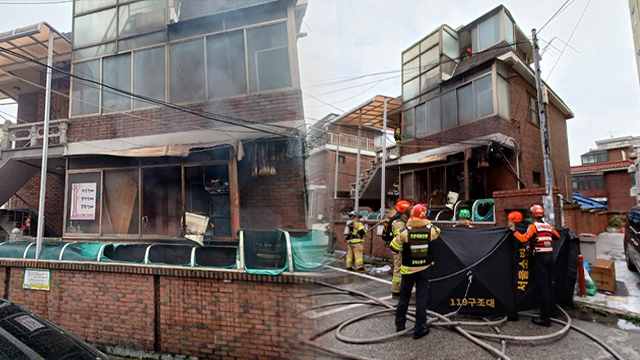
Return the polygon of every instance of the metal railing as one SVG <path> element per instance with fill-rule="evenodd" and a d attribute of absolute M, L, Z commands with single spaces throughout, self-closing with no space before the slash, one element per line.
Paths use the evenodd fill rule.
<path fill-rule="evenodd" d="M 0 150 L 7 150 L 27 148 L 33 148 L 42 147 L 42 141 L 44 133 L 44 121 L 37 123 L 30 123 L 14 125 L 6 124 L 2 126 L 3 137 L 0 143 Z M 67 132 L 70 121 L 66 119 L 61 120 L 54 120 L 50 121 L 49 132 L 49 146 L 63 145 L 67 145 Z"/>

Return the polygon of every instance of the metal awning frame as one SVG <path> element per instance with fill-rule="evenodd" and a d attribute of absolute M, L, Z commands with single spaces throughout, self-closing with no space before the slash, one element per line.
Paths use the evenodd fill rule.
<path fill-rule="evenodd" d="M 343 125 L 356 127 L 360 126 L 365 127 L 371 127 L 379 129 L 384 129 L 385 103 L 386 99 L 387 114 L 402 107 L 402 101 L 400 97 L 394 97 L 381 95 L 377 95 L 370 99 L 330 121 L 331 124 Z M 387 118 L 387 127 L 394 128 L 399 127 L 399 122 L 394 122 Z"/>

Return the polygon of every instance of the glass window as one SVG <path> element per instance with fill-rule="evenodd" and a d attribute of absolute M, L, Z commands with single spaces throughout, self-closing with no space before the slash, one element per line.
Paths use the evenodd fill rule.
<path fill-rule="evenodd" d="M 142 1 L 120 6 L 119 9 L 118 29 L 119 37 L 123 37 L 151 32 L 151 31 L 163 29 L 166 23 L 166 11 L 167 5 L 165 0 L 145 0 Z"/>
<path fill-rule="evenodd" d="M 100 93 L 99 86 L 94 84 L 85 82 L 76 78 L 73 78 L 72 90 L 72 115 L 82 115 L 99 113 L 99 106 L 98 108 Z M 82 63 L 77 63 L 73 65 L 73 74 L 97 81 L 100 81 L 100 60 L 94 60 Z"/>
<path fill-rule="evenodd" d="M 492 76 L 487 76 L 474 81 L 475 99 L 476 109 L 475 113 L 475 117 L 478 118 L 493 114 L 494 113 L 493 102 Z"/>
<path fill-rule="evenodd" d="M 474 52 L 482 51 L 495 44 L 501 39 L 500 32 L 500 21 L 499 14 L 495 14 L 495 15 L 489 18 L 482 22 L 478 26 L 478 50 L 474 49 Z"/>
<path fill-rule="evenodd" d="M 284 23 L 247 30 L 247 45 L 249 60 L 250 91 L 258 91 L 290 87 L 292 84 L 292 79 L 290 67 L 288 45 L 288 36 L 286 23 Z"/>
<path fill-rule="evenodd" d="M 190 41 L 176 44 L 169 46 L 170 80 L 170 101 L 174 103 L 187 102 L 201 102 L 206 100 L 204 65 L 204 48 L 203 39 L 198 39 Z"/>
<path fill-rule="evenodd" d="M 428 70 L 439 64 L 439 47 L 435 47 L 430 50 L 422 54 L 420 57 L 421 73 Z"/>
<path fill-rule="evenodd" d="M 513 23 L 509 17 L 506 13 L 503 13 L 504 24 L 505 34 L 505 39 L 507 43 L 512 44 L 514 41 L 514 27 Z"/>
<path fill-rule="evenodd" d="M 421 92 L 426 93 L 432 89 L 436 88 L 439 82 L 440 72 L 440 67 L 436 67 L 421 76 L 421 85 L 422 87 Z"/>
<path fill-rule="evenodd" d="M 105 58 L 103 61 L 103 82 L 106 84 L 121 90 L 131 91 L 131 54 L 124 54 Z M 105 112 L 127 110 L 131 109 L 131 97 L 107 88 L 103 88 L 102 102 Z"/>
<path fill-rule="evenodd" d="M 403 140 L 407 139 L 411 139 L 414 138 L 414 133 L 415 135 L 414 129 L 415 119 L 414 112 L 414 108 L 408 110 L 403 113 L 403 127 L 402 136 Z"/>
<path fill-rule="evenodd" d="M 452 59 L 454 59 L 458 57 L 458 42 L 456 38 L 452 36 L 449 32 L 443 30 L 443 53 L 447 56 Z"/>
<path fill-rule="evenodd" d="M 242 30 L 236 32 L 208 37 L 207 40 L 207 63 L 209 98 L 221 97 L 247 93 L 246 71 L 245 66 L 244 38 Z"/>
<path fill-rule="evenodd" d="M 415 108 L 415 129 L 416 127 L 415 134 L 417 138 L 426 136 L 427 132 L 426 113 L 426 103 L 421 105 L 420 105 Z"/>
<path fill-rule="evenodd" d="M 75 11 L 74 11 L 76 15 L 82 13 L 91 11 L 106 7 L 112 6 L 116 4 L 118 0 L 75 0 Z"/>
<path fill-rule="evenodd" d="M 429 134 L 438 133 L 441 129 L 441 125 L 440 108 L 441 106 L 440 101 L 440 97 L 427 101 L 427 130 Z"/>
<path fill-rule="evenodd" d="M 429 49 L 438 44 L 439 42 L 439 36 L 438 32 L 436 32 L 421 42 L 420 47 L 420 52 L 424 52 Z"/>
<path fill-rule="evenodd" d="M 511 119 L 510 110 L 510 92 L 509 81 L 500 76 L 497 77 L 498 97 L 498 111 L 500 115 L 507 119 Z"/>
<path fill-rule="evenodd" d="M 457 122 L 456 91 L 452 91 L 447 93 L 442 96 L 442 131 L 456 126 Z"/>
<path fill-rule="evenodd" d="M 409 100 L 419 95 L 420 87 L 420 78 L 415 78 L 415 79 L 403 85 L 403 100 Z"/>
<path fill-rule="evenodd" d="M 102 218 L 102 234 L 139 234 L 139 169 L 127 171 L 104 171 L 104 192 Z"/>
<path fill-rule="evenodd" d="M 632 189 L 633 187 L 637 187 L 636 179 L 635 174 L 636 173 L 632 173 L 630 174 L 631 180 L 631 185 Z"/>
<path fill-rule="evenodd" d="M 110 9 L 82 16 L 75 17 L 74 21 L 73 44 L 74 48 L 99 43 L 115 40 L 116 36 L 116 8 Z"/>
<path fill-rule="evenodd" d="M 405 63 L 419 55 L 420 51 L 420 49 L 419 45 L 417 45 L 412 48 L 408 50 L 402 55 L 403 63 Z"/>
<path fill-rule="evenodd" d="M 473 109 L 473 88 L 472 83 L 464 86 L 457 89 L 457 107 L 458 113 L 459 125 L 465 124 L 470 122 L 474 120 Z"/>
<path fill-rule="evenodd" d="M 402 77 L 402 81 L 405 82 L 413 78 L 419 74 L 420 72 L 420 62 L 419 58 L 415 58 L 415 59 L 403 65 Z"/>
<path fill-rule="evenodd" d="M 101 202 L 101 173 L 97 172 L 89 173 L 69 174 L 68 179 L 68 197 L 67 201 L 68 205 L 67 216 L 68 222 L 65 229 L 65 234 L 99 234 L 100 230 Z"/>
<path fill-rule="evenodd" d="M 125 51 L 148 46 L 156 44 L 164 43 L 166 39 L 165 38 L 165 31 L 140 36 L 118 41 L 118 47 L 119 51 Z"/>
<path fill-rule="evenodd" d="M 116 45 L 115 41 L 110 43 L 104 44 L 92 47 L 77 50 L 73 52 L 73 60 L 76 61 L 95 57 L 99 56 L 112 54 L 116 52 Z"/>
<path fill-rule="evenodd" d="M 528 113 L 529 121 L 536 125 L 540 125 L 539 119 L 537 98 L 534 96 L 530 94 L 528 94 Z"/>
<path fill-rule="evenodd" d="M 158 74 L 164 74 L 165 70 L 165 46 L 151 49 L 134 52 L 134 93 L 155 99 L 165 101 L 165 76 L 158 76 Z M 134 107 L 139 108 L 153 105 L 143 101 L 135 100 Z"/>

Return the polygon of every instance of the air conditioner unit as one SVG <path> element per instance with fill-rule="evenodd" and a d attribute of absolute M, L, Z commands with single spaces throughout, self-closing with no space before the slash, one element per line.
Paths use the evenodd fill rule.
<path fill-rule="evenodd" d="M 633 197 L 637 197 L 638 195 L 638 188 L 636 187 L 634 187 L 630 189 L 630 196 Z"/>

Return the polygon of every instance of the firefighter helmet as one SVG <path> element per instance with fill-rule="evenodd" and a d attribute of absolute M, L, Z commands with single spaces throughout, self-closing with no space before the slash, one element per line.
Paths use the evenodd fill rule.
<path fill-rule="evenodd" d="M 416 204 L 412 209 L 411 213 L 411 217 L 412 219 L 423 220 L 427 219 L 427 207 L 423 204 Z"/>
<path fill-rule="evenodd" d="M 347 214 L 350 220 L 351 219 L 357 218 L 357 214 L 358 215 L 356 211 L 351 211 Z"/>
<path fill-rule="evenodd" d="M 515 223 L 520 222 L 523 220 L 523 216 L 521 212 L 517 211 L 513 211 L 508 214 L 508 218 L 510 222 Z"/>
<path fill-rule="evenodd" d="M 396 210 L 400 213 L 406 213 L 409 209 L 411 206 L 411 204 L 406 200 L 401 200 L 396 203 Z"/>
<path fill-rule="evenodd" d="M 530 210 L 533 217 L 543 217 L 544 215 L 544 210 L 542 206 L 535 204 L 537 205 L 533 205 Z"/>
<path fill-rule="evenodd" d="M 462 209 L 459 213 L 459 217 L 463 219 L 470 219 L 471 217 L 470 211 L 467 209 Z"/>

